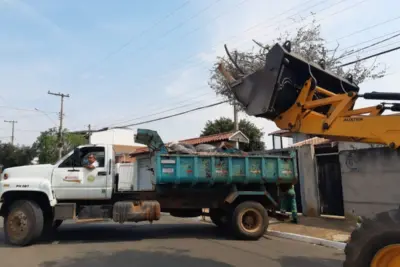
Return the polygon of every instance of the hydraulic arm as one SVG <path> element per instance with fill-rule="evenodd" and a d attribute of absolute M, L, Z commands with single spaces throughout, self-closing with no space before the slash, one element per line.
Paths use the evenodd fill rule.
<path fill-rule="evenodd" d="M 246 76 L 236 79 L 220 65 L 219 70 L 227 80 L 237 100 L 243 105 L 246 112 L 250 115 L 261 117 L 274 121 L 280 129 L 323 137 L 339 141 L 348 141 L 379 144 L 385 144 L 392 148 L 399 148 L 400 142 L 400 103 L 382 103 L 378 105 L 357 109 L 353 109 L 357 98 L 392 101 L 400 101 L 400 93 L 382 93 L 378 92 L 366 93 L 362 95 L 358 93 L 359 89 L 353 82 L 351 75 L 344 79 L 324 69 L 323 61 L 318 65 L 308 62 L 296 55 L 290 53 L 290 43 L 286 42 L 283 46 L 276 44 L 267 55 L 265 67 Z M 382 115 L 385 110 L 393 111 L 392 114 Z"/>

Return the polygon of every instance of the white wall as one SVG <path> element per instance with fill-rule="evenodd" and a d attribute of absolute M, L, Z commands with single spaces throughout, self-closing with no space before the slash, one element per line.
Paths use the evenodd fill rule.
<path fill-rule="evenodd" d="M 111 129 L 111 130 L 99 132 L 95 132 L 91 134 L 90 141 L 89 139 L 90 144 L 111 144 L 116 145 L 137 146 L 141 146 L 145 147 L 145 145 L 139 144 L 134 142 L 134 134 L 136 134 L 136 130 L 126 129 Z"/>

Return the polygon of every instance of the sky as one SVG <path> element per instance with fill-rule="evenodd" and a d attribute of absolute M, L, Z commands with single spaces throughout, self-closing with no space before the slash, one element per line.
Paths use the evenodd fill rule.
<path fill-rule="evenodd" d="M 269 43 L 283 31 L 295 32 L 296 27 L 310 23 L 312 11 L 321 27 L 321 34 L 330 49 L 340 44 L 340 49 L 359 48 L 383 39 L 400 30 L 400 2 L 393 0 L 288 0 L 280 2 L 269 0 L 196 0 L 100 1 L 0 0 L 0 141 L 10 141 L 11 125 L 3 120 L 15 120 L 15 143 L 30 145 L 43 130 L 58 126 L 58 114 L 60 107 L 60 97 L 49 95 L 48 91 L 70 95 L 64 102 L 64 126 L 71 130 L 82 130 L 91 125 L 92 129 L 136 123 L 161 117 L 217 102 L 221 100 L 208 86 L 212 66 L 218 56 L 224 56 L 224 43 L 232 50 L 246 51 L 254 48 L 253 38 L 263 43 Z M 233 118 L 233 108 L 226 104 L 151 123 L 135 126 L 157 130 L 166 142 L 198 137 L 207 120 L 213 120 L 223 116 Z M 399 91 L 397 79 L 400 73 L 400 50 L 369 60 L 365 64 L 372 64 L 375 60 L 387 68 L 387 76 L 378 80 L 368 80 L 361 84 L 361 92 L 380 91 Z M 273 122 L 248 116 L 241 112 L 238 118 L 247 118 L 263 129 L 268 149 L 272 146 L 271 139 L 267 134 L 278 129 Z M 400 37 L 346 58 L 346 62 L 397 46 L 400 42 Z M 356 107 L 377 103 L 360 100 Z M 302 25 L 292 22 L 300 17 L 306 18 Z"/>

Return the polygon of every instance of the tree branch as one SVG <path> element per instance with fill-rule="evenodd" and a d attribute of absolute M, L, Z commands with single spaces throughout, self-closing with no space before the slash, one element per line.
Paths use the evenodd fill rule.
<path fill-rule="evenodd" d="M 244 75 L 245 74 L 242 69 L 238 66 L 237 62 L 233 59 L 228 49 L 226 44 L 225 43 L 224 47 L 229 59 L 230 59 L 233 64 L 240 73 Z"/>

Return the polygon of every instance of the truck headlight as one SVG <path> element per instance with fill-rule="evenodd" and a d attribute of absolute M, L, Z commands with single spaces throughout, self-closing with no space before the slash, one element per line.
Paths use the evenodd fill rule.
<path fill-rule="evenodd" d="M 9 176 L 8 175 L 7 173 L 4 173 L 3 178 L 3 180 L 7 180 Z"/>

